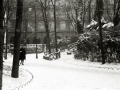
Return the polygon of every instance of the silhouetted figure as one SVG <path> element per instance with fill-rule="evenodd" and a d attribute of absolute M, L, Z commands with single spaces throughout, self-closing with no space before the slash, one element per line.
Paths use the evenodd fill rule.
<path fill-rule="evenodd" d="M 24 65 L 24 61 L 26 58 L 26 51 L 25 46 L 22 46 L 20 49 L 20 57 L 19 55 L 20 65 L 22 65 L 20 64 Z"/>

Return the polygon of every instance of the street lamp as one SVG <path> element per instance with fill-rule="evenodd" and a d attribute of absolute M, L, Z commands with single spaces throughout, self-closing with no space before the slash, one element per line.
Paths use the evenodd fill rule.
<path fill-rule="evenodd" d="M 35 3 L 31 2 L 31 7 L 32 5 L 34 9 L 35 19 L 35 33 L 36 35 L 35 36 L 37 37 L 37 30 L 36 17 L 36 7 Z M 36 59 L 38 59 L 37 46 L 37 41 L 36 44 Z M 29 11 L 32 11 L 32 7 L 31 8 L 30 6 Z"/>

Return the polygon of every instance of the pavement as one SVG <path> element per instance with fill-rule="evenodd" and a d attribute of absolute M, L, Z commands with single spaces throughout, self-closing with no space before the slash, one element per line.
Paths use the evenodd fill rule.
<path fill-rule="evenodd" d="M 61 62 L 61 61 L 68 64 L 82 67 L 93 68 L 97 68 L 101 69 L 110 70 L 118 71 L 119 73 L 120 68 L 120 64 L 116 64 L 114 63 L 110 64 L 106 63 L 107 64 L 103 64 L 96 62 L 92 62 L 88 61 L 78 60 L 74 59 L 74 55 L 73 54 L 69 55 L 68 56 L 66 52 L 62 52 L 61 54 L 61 58 L 55 61 L 59 61 Z M 29 74 L 29 78 L 30 76 L 29 80 L 26 80 L 28 81 L 22 84 L 18 87 L 18 86 L 14 89 L 11 90 L 28 90 L 28 88 L 23 89 L 25 88 L 24 87 L 28 85 L 28 84 L 32 82 L 35 76 L 33 75 L 31 71 L 27 70 L 27 69 L 32 67 L 32 65 L 28 65 L 28 67 L 26 64 L 25 66 L 21 66 L 19 67 L 23 69 L 21 70 L 26 70 Z M 10 61 L 11 63 L 11 60 L 7 60 L 6 62 L 5 60 L 5 65 L 11 66 Z M 31 59 L 35 59 L 35 53 L 34 55 L 30 54 L 32 55 L 28 55 L 31 56 Z M 41 54 L 39 54 L 39 59 L 42 59 L 43 53 Z M 29 61 L 32 63 L 33 62 L 34 64 L 34 60 Z M 32 85 L 34 83 L 33 81 Z M 45 59 L 44 61 L 46 62 Z M 30 69 L 33 70 L 35 69 Z M 56 60 L 52 60 L 54 61 Z M 26 62 L 27 64 L 27 61 Z"/>

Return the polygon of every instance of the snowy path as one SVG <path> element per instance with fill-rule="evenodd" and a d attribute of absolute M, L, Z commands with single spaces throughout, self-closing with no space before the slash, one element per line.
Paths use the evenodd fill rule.
<path fill-rule="evenodd" d="M 68 62 L 70 58 L 71 60 L 71 56 L 62 55 L 63 57 L 59 60 L 55 60 L 51 61 L 45 60 L 42 59 L 42 54 L 39 54 L 39 59 L 35 59 L 35 55 L 31 54 L 32 55 L 27 55 L 27 61 L 26 61 L 24 66 L 20 66 L 21 68 L 29 70 L 33 75 L 34 77 L 32 82 L 26 86 L 20 89 L 21 90 L 120 90 L 119 83 L 120 85 L 120 72 L 118 71 L 111 70 L 107 70 L 95 68 L 86 67 L 69 64 L 65 62 L 67 60 Z"/>

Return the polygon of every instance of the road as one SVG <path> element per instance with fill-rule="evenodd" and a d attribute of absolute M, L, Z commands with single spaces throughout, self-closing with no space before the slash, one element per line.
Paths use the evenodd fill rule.
<path fill-rule="evenodd" d="M 43 60 L 41 55 L 40 54 L 38 59 L 35 59 L 35 55 L 33 56 L 32 54 L 27 56 L 27 61 L 26 61 L 24 66 L 19 66 L 22 68 L 28 70 L 32 73 L 34 77 L 32 81 L 26 86 L 20 89 L 21 90 L 120 90 L 119 83 L 120 85 L 120 73 L 119 71 L 107 70 L 95 68 L 89 67 L 79 66 L 71 64 L 66 63 L 67 60 L 68 62 L 71 57 L 72 56 L 61 56 L 63 57 L 59 60 L 53 60 L 51 61 L 47 60 Z"/>

